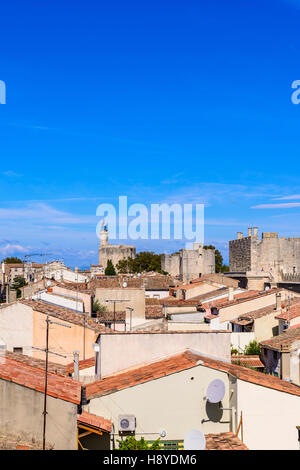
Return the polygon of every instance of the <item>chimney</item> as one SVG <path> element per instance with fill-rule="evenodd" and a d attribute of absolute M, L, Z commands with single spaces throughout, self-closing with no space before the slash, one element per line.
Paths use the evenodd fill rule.
<path fill-rule="evenodd" d="M 78 267 L 76 265 L 75 269 L 75 273 L 78 273 Z"/>
<path fill-rule="evenodd" d="M 248 237 L 251 237 L 252 235 L 252 228 L 248 228 Z"/>
<path fill-rule="evenodd" d="M 234 300 L 234 292 L 233 294 L 234 290 L 233 287 L 229 287 L 228 292 L 228 301 L 230 301 Z"/>
<path fill-rule="evenodd" d="M 254 227 L 253 230 L 253 236 L 257 238 L 258 236 L 258 227 Z"/>
<path fill-rule="evenodd" d="M 280 293 L 276 293 L 276 309 L 277 311 L 281 311 L 282 306 L 281 308 L 282 303 L 281 300 L 281 293 L 279 292 Z"/>
<path fill-rule="evenodd" d="M 237 232 L 237 239 L 242 239 L 243 237 L 243 233 L 241 232 Z"/>
<path fill-rule="evenodd" d="M 74 380 L 79 381 L 79 351 L 75 351 L 73 352 L 74 358 Z"/>

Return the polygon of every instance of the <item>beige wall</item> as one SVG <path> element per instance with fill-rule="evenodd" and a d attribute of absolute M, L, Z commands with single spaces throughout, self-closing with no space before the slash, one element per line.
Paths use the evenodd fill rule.
<path fill-rule="evenodd" d="M 230 361 L 230 332 L 204 332 L 151 333 L 151 332 L 142 333 L 138 332 L 122 334 L 106 334 L 101 336 L 101 350 L 100 354 L 101 368 L 101 375 L 106 376 L 122 370 L 127 369 L 139 364 L 153 361 L 164 356 L 176 353 L 189 348 L 212 357 Z"/>
<path fill-rule="evenodd" d="M 113 421 L 116 433 L 118 433 L 118 415 L 123 414 L 132 414 L 136 416 L 137 426 L 136 432 L 139 439 L 142 435 L 149 440 L 158 439 L 160 430 L 165 430 L 167 434 L 163 440 L 183 440 L 186 433 L 192 429 L 200 429 L 204 434 L 230 431 L 231 427 L 231 417 L 229 411 L 219 411 L 219 404 L 208 405 L 205 398 L 208 385 L 213 379 L 222 379 L 227 389 L 222 404 L 224 408 L 228 408 L 229 402 L 229 383 L 227 374 L 219 371 L 201 366 L 197 366 L 190 369 L 155 380 L 105 396 L 93 399 L 85 408 L 90 412 L 104 417 Z M 117 435 L 115 439 L 121 439 Z M 218 421 L 208 420 L 213 419 Z"/>
<path fill-rule="evenodd" d="M 54 293 L 59 293 L 69 295 L 76 297 L 78 294 L 78 298 L 82 300 L 84 303 L 84 311 L 88 313 L 92 313 L 92 304 L 91 295 L 78 291 L 78 292 L 57 286 L 53 286 L 52 289 Z"/>
<path fill-rule="evenodd" d="M 145 289 L 141 288 L 130 288 L 97 288 L 96 291 L 95 298 L 103 305 L 107 305 L 109 310 L 113 311 L 114 306 L 114 302 L 105 302 L 106 299 L 119 300 L 129 300 L 126 302 L 116 302 L 115 307 L 117 311 L 124 311 L 126 307 L 130 307 L 134 308 L 132 315 L 133 324 L 136 324 L 136 320 L 141 321 L 139 320 L 145 321 Z M 126 317 L 126 323 L 129 324 L 129 313 Z"/>
<path fill-rule="evenodd" d="M 43 414 L 44 394 L 42 393 L 2 379 L 0 379 L 0 429 L 1 433 L 9 432 L 30 441 L 33 439 L 38 442 L 42 442 L 43 436 Z M 77 449 L 77 405 L 66 401 L 47 396 L 47 412 L 46 445 L 50 444 L 54 445 L 54 449 L 63 449 L 68 450 Z"/>
<path fill-rule="evenodd" d="M 222 308 L 220 308 L 219 313 L 220 322 L 229 321 L 238 317 L 239 315 L 247 313 L 276 303 L 276 293 L 267 295 L 263 295 L 260 297 L 250 300 L 239 303 L 238 304 Z M 284 300 L 284 293 L 283 298 Z"/>
<path fill-rule="evenodd" d="M 267 315 L 264 316 L 260 318 L 257 318 L 254 323 L 254 327 L 255 339 L 259 342 L 270 338 L 279 334 L 278 324 L 278 320 L 274 318 L 276 317 L 275 316 L 279 314 L 279 312 L 274 310 L 274 313 Z"/>
<path fill-rule="evenodd" d="M 0 340 L 6 344 L 8 350 L 12 352 L 14 347 L 23 347 L 23 353 L 32 356 L 33 336 L 32 308 L 21 303 L 16 302 L 10 305 L 0 306 Z"/>
<path fill-rule="evenodd" d="M 295 450 L 299 449 L 298 436 L 296 426 L 299 426 L 300 408 L 300 397 L 281 392 L 239 380 L 237 382 L 238 399 L 237 404 L 237 417 L 240 418 L 241 410 L 243 413 L 243 421 L 244 443 L 252 450 Z"/>
<path fill-rule="evenodd" d="M 51 324 L 49 331 L 49 350 L 63 355 L 67 357 L 51 356 L 52 361 L 61 364 L 67 364 L 73 361 L 73 351 L 78 350 L 80 360 L 89 358 L 94 356 L 95 353 L 92 344 L 96 341 L 98 334 L 93 330 L 51 317 L 50 319 L 66 325 L 72 328 L 68 328 L 55 324 Z M 33 346 L 44 349 L 46 344 L 46 315 L 37 311 L 34 311 L 33 316 Z M 43 351 L 33 350 L 33 356 L 41 359 L 45 359 L 45 354 Z"/>

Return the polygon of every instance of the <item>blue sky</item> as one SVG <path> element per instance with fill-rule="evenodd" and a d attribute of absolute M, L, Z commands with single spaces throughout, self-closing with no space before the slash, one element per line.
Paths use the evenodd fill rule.
<path fill-rule="evenodd" d="M 1 6 L 0 53 L 0 77 L 7 85 L 7 103 L 0 106 L 0 256 L 38 252 L 49 253 L 49 258 L 64 258 L 67 264 L 82 266 L 97 262 L 96 211 L 98 204 L 106 202 L 117 204 L 119 195 L 127 195 L 130 203 L 205 203 L 205 242 L 215 244 L 228 259 L 228 241 L 252 224 L 262 231 L 278 231 L 281 236 L 300 236 L 300 206 L 299 155 L 300 105 L 291 104 L 292 82 L 300 78 L 300 0 L 206 1 L 125 1 L 87 2 L 6 2 Z M 184 242 L 136 240 L 137 249 L 171 252 L 184 246 Z"/>

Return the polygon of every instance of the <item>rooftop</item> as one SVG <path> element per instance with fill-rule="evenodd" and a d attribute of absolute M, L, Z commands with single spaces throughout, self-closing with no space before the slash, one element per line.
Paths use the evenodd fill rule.
<path fill-rule="evenodd" d="M 278 292 L 282 292 L 284 290 L 280 288 L 274 288 L 266 291 L 262 291 L 250 290 L 234 295 L 234 300 L 219 299 L 209 302 L 204 303 L 201 305 L 205 308 L 217 307 L 218 309 L 228 307 L 240 303 L 245 302 L 273 294 Z"/>
<path fill-rule="evenodd" d="M 20 300 L 20 304 L 21 303 L 30 307 L 34 310 L 50 316 L 54 317 L 72 324 L 88 328 L 95 331 L 99 333 L 112 333 L 111 329 L 106 328 L 90 319 L 89 318 L 85 325 L 85 318 L 83 314 L 77 313 L 74 310 L 53 304 L 46 303 L 40 300 Z"/>
<path fill-rule="evenodd" d="M 276 319 L 291 320 L 300 316 L 300 298 L 296 298 L 295 300 L 294 298 L 290 306 L 290 310 L 288 313 L 287 311 L 283 312 L 275 317 Z"/>
<path fill-rule="evenodd" d="M 295 328 L 290 328 L 286 330 L 281 334 L 277 336 L 275 336 L 270 339 L 260 342 L 260 347 L 267 348 L 281 352 L 290 352 L 292 345 L 295 341 L 300 341 L 300 327 Z"/>
<path fill-rule="evenodd" d="M 45 360 L 40 359 L 18 353 L 14 353 L 7 350 L 3 350 L 5 351 L 0 351 L 0 362 L 3 357 L 17 361 L 40 369 L 45 370 L 46 362 Z M 57 364 L 53 362 L 48 362 L 48 371 L 57 375 L 64 376 L 66 375 L 66 367 L 60 364 Z"/>
<path fill-rule="evenodd" d="M 22 360 L 8 358 L 10 357 L 5 355 L 0 357 L 0 379 L 12 382 L 40 392 L 44 392 L 45 380 L 45 370 L 35 366 L 27 364 Z M 47 395 L 77 404 L 80 404 L 81 400 L 81 383 L 69 378 L 58 375 L 51 372 L 48 376 Z"/>
<path fill-rule="evenodd" d="M 82 423 L 94 427 L 99 428 L 104 431 L 106 432 L 110 432 L 111 430 L 112 425 L 111 421 L 100 416 L 99 416 L 83 411 L 82 414 L 78 415 L 77 419 L 78 423 Z"/>
<path fill-rule="evenodd" d="M 259 372 L 242 366 L 221 361 L 209 358 L 190 350 L 185 351 L 149 364 L 135 367 L 127 371 L 122 372 L 109 376 L 97 381 L 90 383 L 85 386 L 86 394 L 86 398 L 90 399 L 114 393 L 124 389 L 148 382 L 162 377 L 195 367 L 201 361 L 201 366 L 207 367 L 228 373 L 241 380 L 286 393 L 300 396 L 300 387 L 284 381 L 276 377 Z"/>
<path fill-rule="evenodd" d="M 248 450 L 247 446 L 232 432 L 224 432 L 219 434 L 208 434 L 204 437 L 206 437 L 206 450 Z"/>

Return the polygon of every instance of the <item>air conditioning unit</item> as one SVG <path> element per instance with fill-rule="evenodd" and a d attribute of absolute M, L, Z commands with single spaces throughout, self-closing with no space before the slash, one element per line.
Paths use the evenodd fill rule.
<path fill-rule="evenodd" d="M 136 417 L 133 415 L 119 415 L 119 433 L 126 432 L 134 432 L 136 428 Z"/>

